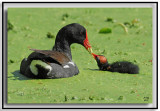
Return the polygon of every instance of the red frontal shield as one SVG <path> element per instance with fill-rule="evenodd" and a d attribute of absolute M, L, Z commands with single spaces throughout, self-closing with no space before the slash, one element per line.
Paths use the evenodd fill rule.
<path fill-rule="evenodd" d="M 90 44 L 88 40 L 87 31 L 86 32 L 86 38 L 83 43 L 85 48 L 87 48 L 85 49 L 89 51 L 89 53 L 92 53 L 92 49 Z"/>

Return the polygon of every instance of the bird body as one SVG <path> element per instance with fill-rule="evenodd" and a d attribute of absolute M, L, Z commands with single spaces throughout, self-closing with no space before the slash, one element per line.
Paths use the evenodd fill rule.
<path fill-rule="evenodd" d="M 114 72 L 124 73 L 133 74 L 138 74 L 139 72 L 139 67 L 131 62 L 125 61 L 116 62 L 109 64 L 105 56 L 101 55 L 97 55 L 93 53 L 92 54 L 95 59 L 100 70 Z"/>
<path fill-rule="evenodd" d="M 49 79 L 62 78 L 71 77 L 78 74 L 79 72 L 77 65 L 72 61 L 72 58 L 70 46 L 71 44 L 76 43 L 83 45 L 89 52 L 91 51 L 91 47 L 88 40 L 87 33 L 86 29 L 82 26 L 79 24 L 75 23 L 62 27 L 64 28 L 60 29 L 56 37 L 55 44 L 52 49 L 52 50 L 29 49 L 33 51 L 28 57 L 29 58 L 24 58 L 21 63 L 20 70 L 21 73 L 26 76 L 32 78 L 39 78 L 46 79 L 51 78 Z"/>

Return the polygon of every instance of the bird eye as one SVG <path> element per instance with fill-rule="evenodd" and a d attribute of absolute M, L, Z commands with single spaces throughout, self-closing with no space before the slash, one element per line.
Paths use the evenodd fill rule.
<path fill-rule="evenodd" d="M 83 30 L 81 30 L 80 33 L 81 35 L 85 35 L 85 31 Z"/>
<path fill-rule="evenodd" d="M 80 32 L 81 36 L 83 33 L 81 30 Z"/>

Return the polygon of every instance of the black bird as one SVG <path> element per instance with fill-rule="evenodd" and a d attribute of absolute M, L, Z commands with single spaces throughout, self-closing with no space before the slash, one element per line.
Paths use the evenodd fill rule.
<path fill-rule="evenodd" d="M 133 74 L 138 74 L 139 72 L 139 67 L 136 65 L 130 62 L 126 61 L 115 62 L 111 64 L 109 64 L 105 56 L 101 55 L 97 55 L 93 53 L 92 54 L 95 59 L 100 70 L 114 72 L 124 73 Z"/>
<path fill-rule="evenodd" d="M 77 65 L 72 61 L 72 58 L 70 45 L 74 43 L 77 43 L 82 45 L 91 53 L 92 50 L 88 40 L 87 33 L 86 29 L 81 25 L 77 23 L 74 23 L 67 25 L 60 29 L 56 37 L 55 44 L 52 49 L 53 50 L 45 50 L 31 49 L 33 52 L 27 57 L 29 58 L 24 58 L 21 63 L 20 69 L 20 73 L 21 73 L 26 76 L 32 78 L 40 78 L 45 79 L 49 78 L 51 79 L 60 78 L 64 78 L 71 77 L 78 74 L 79 72 Z"/>

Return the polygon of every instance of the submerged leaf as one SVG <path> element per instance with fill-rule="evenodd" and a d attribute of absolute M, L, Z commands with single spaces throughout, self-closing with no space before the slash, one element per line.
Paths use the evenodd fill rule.
<path fill-rule="evenodd" d="M 9 61 L 10 63 L 14 63 L 15 61 L 11 59 Z"/>
<path fill-rule="evenodd" d="M 112 18 L 109 17 L 104 21 L 114 23 L 117 21 Z"/>
<path fill-rule="evenodd" d="M 49 32 L 47 34 L 47 38 L 55 38 L 55 36 Z"/>
<path fill-rule="evenodd" d="M 14 27 L 12 23 L 8 20 L 7 24 L 7 28 L 8 32 L 9 30 L 13 30 Z"/>
<path fill-rule="evenodd" d="M 118 100 L 123 100 L 123 96 L 119 96 Z"/>
<path fill-rule="evenodd" d="M 112 33 L 112 29 L 110 28 L 105 28 L 107 27 L 100 29 L 99 33 Z"/>
<path fill-rule="evenodd" d="M 66 13 L 62 15 L 62 20 L 64 21 L 70 16 Z"/>
<path fill-rule="evenodd" d="M 131 26 L 131 23 L 127 22 L 122 23 L 127 26 Z"/>
<path fill-rule="evenodd" d="M 78 98 L 79 97 L 74 96 L 70 99 L 73 100 L 77 100 Z"/>
<path fill-rule="evenodd" d="M 107 17 L 106 22 L 113 22 L 113 19 L 112 18 L 108 18 Z"/>

